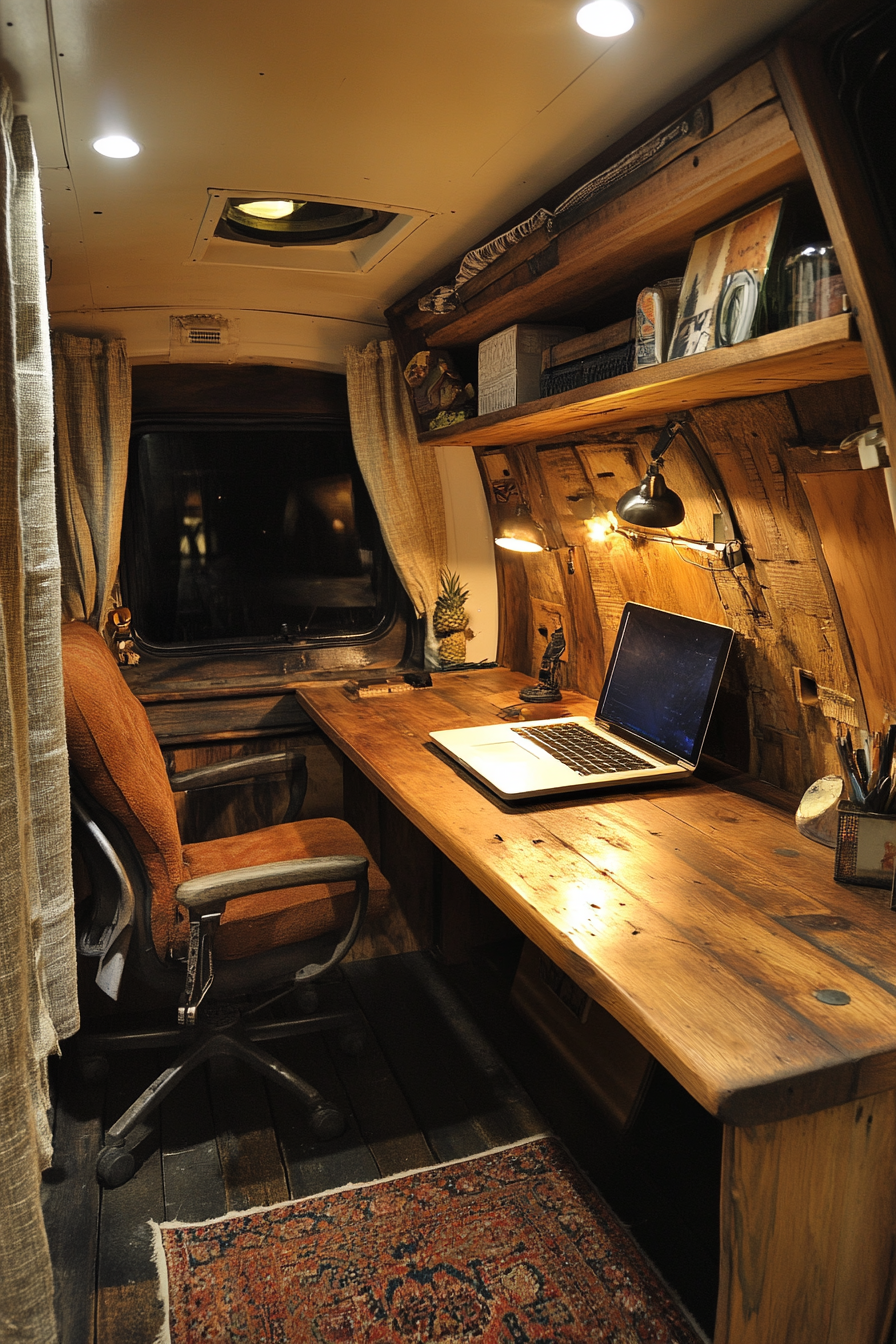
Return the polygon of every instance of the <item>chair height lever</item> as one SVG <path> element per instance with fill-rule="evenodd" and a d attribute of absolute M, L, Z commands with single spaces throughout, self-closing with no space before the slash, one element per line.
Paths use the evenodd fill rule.
<path fill-rule="evenodd" d="M 221 920 L 221 911 L 202 914 L 191 920 L 186 981 L 185 989 L 181 996 L 178 1012 L 178 1022 L 180 1026 L 196 1026 L 199 1007 L 211 988 L 214 978 L 212 940 Z"/>

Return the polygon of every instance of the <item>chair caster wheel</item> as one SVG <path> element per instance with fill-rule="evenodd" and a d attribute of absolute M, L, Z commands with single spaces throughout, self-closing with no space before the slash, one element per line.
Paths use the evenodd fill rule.
<path fill-rule="evenodd" d="M 323 1141 L 335 1138 L 342 1134 L 346 1125 L 342 1112 L 336 1107 L 328 1103 L 323 1103 L 315 1108 L 311 1113 L 309 1119 L 310 1126 L 315 1136 Z"/>
<path fill-rule="evenodd" d="M 107 1188 L 118 1188 L 131 1179 L 137 1167 L 133 1154 L 126 1148 L 109 1146 L 102 1149 L 97 1159 L 96 1168 L 97 1179 Z"/>
<path fill-rule="evenodd" d="M 86 1084 L 99 1084 L 106 1081 L 109 1071 L 108 1057 L 98 1054 L 93 1055 L 81 1055 L 78 1060 L 78 1070 L 82 1081 Z"/>
<path fill-rule="evenodd" d="M 315 989 L 309 986 L 305 988 L 300 988 L 296 990 L 296 996 L 298 1005 L 301 1012 L 305 1015 L 310 1016 L 317 1012 L 320 1005 L 319 995 Z"/>
<path fill-rule="evenodd" d="M 350 1056 L 360 1056 L 365 1049 L 367 1038 L 363 1027 L 351 1026 L 340 1030 L 337 1035 L 337 1043 L 340 1051 Z"/>

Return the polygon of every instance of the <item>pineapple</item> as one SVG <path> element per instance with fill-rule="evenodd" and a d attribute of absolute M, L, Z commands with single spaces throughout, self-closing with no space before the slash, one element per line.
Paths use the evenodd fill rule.
<path fill-rule="evenodd" d="M 433 628 L 437 636 L 463 630 L 468 622 L 464 605 L 469 590 L 461 587 L 459 575 L 443 569 L 440 573 L 441 591 L 435 603 L 433 614 Z"/>
<path fill-rule="evenodd" d="M 466 642 L 467 614 L 464 605 L 469 590 L 462 587 L 459 575 L 443 569 L 440 573 L 441 590 L 435 604 L 433 614 L 433 627 L 435 634 L 442 637 L 439 642 L 439 658 L 443 666 L 456 666 L 466 662 Z"/>
<path fill-rule="evenodd" d="M 442 666 L 450 666 L 463 664 L 466 660 L 466 635 L 462 629 L 448 634 L 439 641 L 439 658 Z"/>

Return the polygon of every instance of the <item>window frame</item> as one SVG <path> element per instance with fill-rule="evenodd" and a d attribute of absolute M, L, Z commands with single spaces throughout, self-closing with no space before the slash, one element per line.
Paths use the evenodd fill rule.
<path fill-rule="evenodd" d="M 169 413 L 144 414 L 134 418 L 131 424 L 119 570 L 122 600 L 133 611 L 133 638 L 137 651 L 154 659 L 234 657 L 261 658 L 289 650 L 302 654 L 312 667 L 314 652 L 337 649 L 363 649 L 369 651 L 388 636 L 400 621 L 406 626 L 406 646 L 412 641 L 414 623 L 408 600 L 397 577 L 380 527 L 384 611 L 375 627 L 366 632 L 273 638 L 251 637 L 158 644 L 146 638 L 139 630 L 139 614 L 132 605 L 133 557 L 130 544 L 136 532 L 137 505 L 131 486 L 136 477 L 135 462 L 138 441 L 147 433 L 194 429 L 237 431 L 242 428 L 279 430 L 320 429 L 346 434 L 351 441 L 351 427 L 348 418 L 296 412 L 237 414 L 178 411 Z M 356 660 L 346 659 L 346 670 L 354 666 Z"/>

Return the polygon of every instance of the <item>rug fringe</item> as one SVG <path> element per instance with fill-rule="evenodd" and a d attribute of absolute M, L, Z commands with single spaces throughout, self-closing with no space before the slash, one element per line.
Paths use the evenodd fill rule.
<path fill-rule="evenodd" d="M 171 1344 L 169 1308 L 169 1285 L 167 1268 L 161 1232 L 162 1225 L 152 1220 L 148 1220 L 152 1235 L 152 1258 L 158 1275 L 157 1294 L 161 1304 L 163 1315 L 163 1323 L 153 1344 Z"/>
<path fill-rule="evenodd" d="M 543 1140 L 552 1139 L 559 1142 L 554 1134 L 543 1132 L 510 1143 L 442 1163 L 400 1171 L 371 1181 L 351 1182 L 341 1186 L 272 1205 L 232 1211 L 200 1222 L 167 1221 L 158 1223 L 151 1221 L 154 1233 L 158 1232 L 158 1244 L 161 1248 L 161 1231 L 205 1227 L 260 1213 L 269 1212 L 301 1204 L 309 1200 L 324 1198 L 352 1190 L 360 1190 L 394 1182 L 403 1178 L 425 1173 L 438 1171 Z M 168 1344 L 167 1340 L 160 1344 Z"/>

